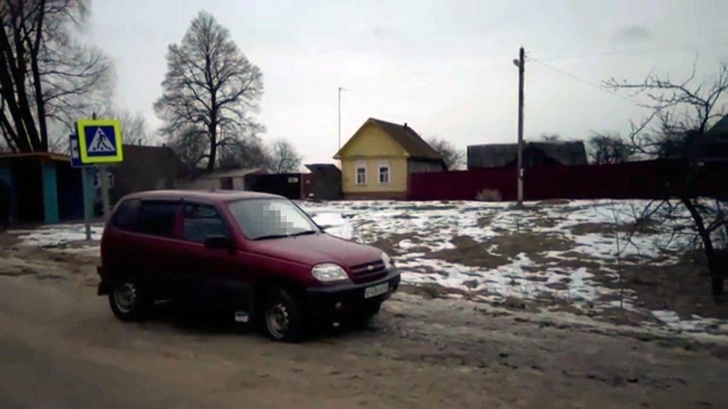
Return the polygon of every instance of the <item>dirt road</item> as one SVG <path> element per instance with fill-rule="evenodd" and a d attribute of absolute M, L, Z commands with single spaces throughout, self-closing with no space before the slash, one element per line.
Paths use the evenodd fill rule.
<path fill-rule="evenodd" d="M 39 280 L 30 274 L 13 278 L 0 277 L 0 408 L 207 408 L 259 407 L 274 408 L 493 408 L 679 408 L 728 407 L 728 349 L 725 344 L 709 344 L 641 332 L 634 329 L 587 325 L 526 312 L 495 309 L 455 300 L 428 300 L 408 294 L 398 294 L 368 329 L 355 331 L 340 329 L 298 346 L 275 343 L 211 316 L 184 318 L 174 310 L 162 310 L 155 320 L 142 324 L 122 324 L 112 317 L 105 298 L 96 297 L 92 287 L 65 280 Z"/>

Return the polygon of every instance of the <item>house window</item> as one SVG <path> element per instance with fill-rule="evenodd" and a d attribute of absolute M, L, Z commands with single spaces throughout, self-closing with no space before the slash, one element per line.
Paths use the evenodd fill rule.
<path fill-rule="evenodd" d="M 366 163 L 358 163 L 356 166 L 356 184 L 359 185 L 366 185 L 367 173 Z"/>
<path fill-rule="evenodd" d="M 390 183 L 390 168 L 389 163 L 384 162 L 386 163 L 380 163 L 378 167 L 379 183 L 382 184 L 386 184 Z"/>

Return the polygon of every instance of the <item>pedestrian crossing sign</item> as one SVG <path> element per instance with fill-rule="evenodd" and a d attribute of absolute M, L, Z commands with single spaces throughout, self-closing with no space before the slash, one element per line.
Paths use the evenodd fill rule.
<path fill-rule="evenodd" d="M 86 165 L 91 164 L 98 164 L 117 163 L 123 161 L 122 138 L 119 121 L 111 119 L 85 119 L 76 121 L 77 134 L 79 141 L 79 151 L 81 162 Z"/>

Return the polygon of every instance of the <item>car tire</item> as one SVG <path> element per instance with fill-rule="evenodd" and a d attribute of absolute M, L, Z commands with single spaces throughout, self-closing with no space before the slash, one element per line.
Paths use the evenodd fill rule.
<path fill-rule="evenodd" d="M 111 309 L 114 314 L 119 320 L 127 322 L 134 321 L 140 321 L 147 317 L 151 306 L 151 301 L 143 287 L 138 280 L 129 277 L 116 280 L 112 285 L 108 296 Z"/>
<path fill-rule="evenodd" d="M 273 340 L 292 343 L 300 342 L 303 338 L 304 332 L 304 317 L 301 303 L 292 291 L 283 289 L 271 290 L 265 299 L 264 306 L 262 313 L 262 326 L 268 336 Z"/>

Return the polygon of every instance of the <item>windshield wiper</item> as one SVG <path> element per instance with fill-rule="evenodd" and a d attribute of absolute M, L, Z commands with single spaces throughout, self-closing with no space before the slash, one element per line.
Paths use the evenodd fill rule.
<path fill-rule="evenodd" d="M 291 234 L 290 236 L 293 237 L 305 235 L 309 235 L 318 233 L 318 231 L 314 230 L 305 230 L 307 231 L 303 231 Z"/>
<path fill-rule="evenodd" d="M 266 235 L 257 237 L 251 240 L 255 240 L 255 241 L 259 240 L 274 239 L 290 237 L 290 234 L 275 234 L 271 235 Z"/>
<path fill-rule="evenodd" d="M 260 236 L 252 239 L 258 241 L 256 240 L 276 239 L 281 238 L 294 237 L 304 235 L 316 234 L 318 232 L 315 230 L 307 230 L 299 232 L 284 234 L 276 234 Z"/>

